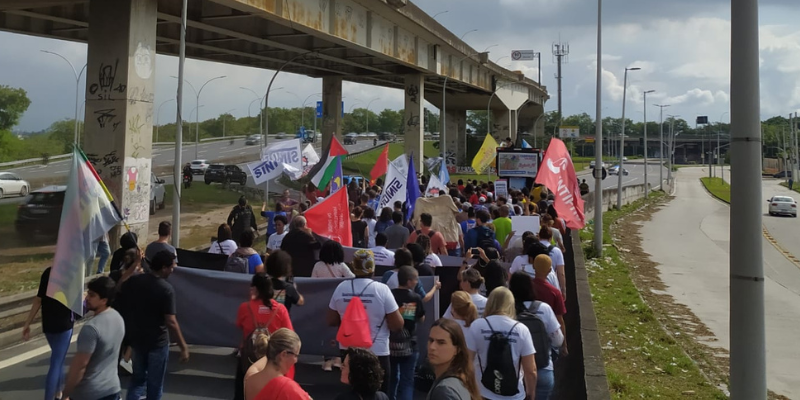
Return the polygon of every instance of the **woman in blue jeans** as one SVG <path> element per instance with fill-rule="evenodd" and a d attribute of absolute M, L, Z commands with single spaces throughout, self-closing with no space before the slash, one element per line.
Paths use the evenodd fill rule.
<path fill-rule="evenodd" d="M 64 365 L 71 339 L 75 316 L 68 308 L 59 302 L 46 295 L 51 270 L 49 266 L 41 275 L 37 296 L 35 297 L 23 329 L 23 341 L 30 340 L 30 327 L 40 308 L 42 312 L 42 330 L 51 349 L 50 365 L 46 379 L 44 400 L 60 399 L 64 383 L 66 369 Z"/>

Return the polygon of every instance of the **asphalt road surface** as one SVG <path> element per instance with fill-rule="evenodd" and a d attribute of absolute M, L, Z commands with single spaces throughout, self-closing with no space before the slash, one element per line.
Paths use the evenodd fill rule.
<path fill-rule="evenodd" d="M 679 303 L 687 306 L 713 333 L 716 340 L 708 341 L 709 338 L 697 338 L 714 347 L 730 348 L 730 252 L 730 218 L 730 206 L 710 197 L 698 179 L 709 174 L 706 168 L 681 168 L 676 175 L 677 187 L 674 199 L 654 213 L 651 221 L 643 223 L 641 231 L 643 251 L 651 255 L 652 260 L 658 263 L 661 278 L 667 287 L 665 291 Z M 765 279 L 765 301 L 767 380 L 769 389 L 791 398 L 800 398 L 800 348 L 797 344 L 797 333 L 800 329 L 800 269 L 766 239 L 762 238 Z M 780 245 L 796 255 L 800 255 L 796 239 L 800 233 L 796 218 L 763 216 L 763 223 L 778 240 Z M 766 215 L 766 199 L 781 192 L 775 179 L 762 180 L 764 211 Z"/>
<path fill-rule="evenodd" d="M 186 363 L 178 362 L 179 352 L 177 348 L 171 349 L 163 396 L 165 400 L 219 399 L 230 400 L 233 396 L 235 371 L 237 359 L 232 356 L 232 349 L 197 346 L 190 346 L 190 360 Z M 26 400 L 42 398 L 45 379 L 49 366 L 49 349 L 42 337 L 30 343 L 0 352 L 0 381 L 2 385 L 0 396 L 1 400 Z M 340 371 L 325 372 L 321 370 L 322 356 L 302 355 L 296 369 L 296 380 L 314 399 L 323 400 L 330 399 L 347 390 L 345 385 L 340 383 Z M 129 377 L 121 377 L 123 400 Z M 65 361 L 68 366 L 76 346 L 74 342 Z M 425 400 L 425 394 L 418 392 L 414 400 Z M 42 353 L 28 359 L 31 354 Z"/>

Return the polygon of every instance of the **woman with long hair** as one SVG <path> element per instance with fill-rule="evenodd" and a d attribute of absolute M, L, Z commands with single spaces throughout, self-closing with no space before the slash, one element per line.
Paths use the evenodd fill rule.
<path fill-rule="evenodd" d="M 537 378 L 537 369 L 535 361 L 535 351 L 529 328 L 515 320 L 516 316 L 515 301 L 513 294 L 505 287 L 496 287 L 489 295 L 484 313 L 484 317 L 477 320 L 470 326 L 468 343 L 469 349 L 477 365 L 476 376 L 479 383 L 480 392 L 483 397 L 490 400 L 521 400 L 535 397 Z M 487 363 L 490 357 L 496 356 L 489 354 L 490 340 L 496 333 L 515 340 L 509 342 L 514 369 L 519 379 L 504 379 L 497 369 L 489 371 Z M 483 332 L 493 332 L 489 336 Z"/>
<path fill-rule="evenodd" d="M 349 385 L 349 390 L 337 396 L 334 400 L 389 400 L 388 396 L 384 393 L 379 391 L 384 379 L 386 379 L 378 357 L 368 350 L 359 348 L 348 348 L 345 352 L 345 357 L 341 371 L 341 382 Z"/>
<path fill-rule="evenodd" d="M 247 354 L 245 341 L 252 340 L 255 345 L 254 334 L 257 328 L 272 333 L 282 328 L 293 330 L 293 326 L 286 307 L 278 302 L 273 298 L 275 293 L 272 281 L 264 272 L 253 275 L 251 282 L 249 301 L 242 303 L 239 307 L 236 320 L 236 325 L 242 332 L 240 361 L 237 365 L 234 399 L 243 399 L 242 386 L 244 374 L 256 359 L 253 354 Z M 294 375 L 293 368 L 286 374 L 291 379 Z"/>
<path fill-rule="evenodd" d="M 376 233 L 384 233 L 386 229 L 393 224 L 392 213 L 392 209 L 389 207 L 384 207 L 381 211 L 377 222 L 375 228 Z"/>
<path fill-rule="evenodd" d="M 368 248 L 368 241 L 370 233 L 369 225 L 364 221 L 362 220 L 363 210 L 361 207 L 354 207 L 352 211 L 351 224 L 352 239 L 353 247 L 360 248 Z"/>
<path fill-rule="evenodd" d="M 208 252 L 214 254 L 223 254 L 229 256 L 238 248 L 236 242 L 232 240 L 232 232 L 230 227 L 227 223 L 223 223 L 218 227 L 217 238 L 215 242 L 211 244 Z"/>
<path fill-rule="evenodd" d="M 368 237 L 368 248 L 372 248 L 376 246 L 375 242 L 375 238 L 377 234 L 376 229 L 377 221 L 375 217 L 375 211 L 371 207 L 365 206 L 363 209 L 362 221 L 364 221 L 367 225 L 369 234 Z"/>
<path fill-rule="evenodd" d="M 285 328 L 280 328 L 270 335 L 261 334 L 255 337 L 257 354 L 261 356 L 260 360 L 248 369 L 244 384 L 245 400 L 271 400 L 276 399 L 287 400 L 308 400 L 312 398 L 288 375 L 293 369 L 298 360 L 301 347 L 300 337 L 292 330 Z"/>
<path fill-rule="evenodd" d="M 509 289 L 513 294 L 515 301 L 515 308 L 518 315 L 526 311 L 533 313 L 543 322 L 550 340 L 551 347 L 556 348 L 560 348 L 564 341 L 564 337 L 561 330 L 561 326 L 553 310 L 547 303 L 543 302 L 537 301 L 534 290 L 531 278 L 527 273 L 519 271 L 512 274 L 509 283 Z M 536 400 L 548 400 L 554 387 L 554 375 L 552 353 L 549 349 L 537 349 L 538 352 L 545 351 L 550 355 L 548 365 L 537 365 L 537 375 Z"/>
<path fill-rule="evenodd" d="M 451 296 L 451 303 L 443 318 L 453 319 L 462 329 L 464 335 L 466 335 L 471 325 L 479 316 L 477 307 L 472 300 L 470 294 L 464 291 L 454 291 Z"/>
<path fill-rule="evenodd" d="M 433 267 L 441 267 L 442 263 L 440 259 L 437 255 L 433 253 L 432 248 L 431 238 L 426 235 L 418 235 L 415 242 L 421 246 L 425 255 L 424 261 Z"/>
<path fill-rule="evenodd" d="M 436 378 L 431 389 L 428 394 L 427 400 L 447 399 L 470 400 L 481 400 L 481 396 L 465 338 L 459 325 L 454 321 L 446 318 L 442 318 L 434 322 L 429 334 L 427 352 L 429 361 L 434 370 Z"/>

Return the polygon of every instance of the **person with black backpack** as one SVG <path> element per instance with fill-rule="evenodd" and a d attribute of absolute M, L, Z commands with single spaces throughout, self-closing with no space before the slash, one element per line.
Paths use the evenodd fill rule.
<path fill-rule="evenodd" d="M 237 205 L 233 207 L 227 219 L 227 224 L 231 226 L 233 240 L 239 245 L 241 233 L 251 228 L 254 232 L 258 233 L 258 228 L 252 208 L 248 205 L 245 196 L 241 196 L 238 201 Z"/>
<path fill-rule="evenodd" d="M 509 289 L 514 296 L 517 315 L 517 320 L 529 329 L 535 348 L 539 350 L 535 355 L 537 370 L 536 400 L 548 400 L 554 387 L 553 353 L 551 349 L 560 347 L 565 340 L 561 330 L 561 326 L 552 309 L 548 304 L 537 300 L 533 290 L 530 277 L 524 272 L 520 271 L 512 274 L 509 284 Z"/>
<path fill-rule="evenodd" d="M 464 240 L 466 249 L 481 248 L 486 252 L 490 248 L 494 248 L 499 251 L 500 249 L 496 243 L 495 233 L 487 225 L 491 218 L 489 211 L 481 210 L 476 213 L 476 226 L 468 231 Z"/>
<path fill-rule="evenodd" d="M 535 358 L 536 350 L 529 329 L 523 324 L 515 320 L 516 314 L 514 295 L 506 287 L 498 287 L 489 294 L 483 318 L 477 319 L 470 325 L 467 342 L 470 353 L 477 362 L 476 376 L 481 394 L 485 399 L 496 400 L 521 400 L 534 398 L 537 381 L 537 368 Z M 550 349 L 538 349 L 546 351 Z"/>

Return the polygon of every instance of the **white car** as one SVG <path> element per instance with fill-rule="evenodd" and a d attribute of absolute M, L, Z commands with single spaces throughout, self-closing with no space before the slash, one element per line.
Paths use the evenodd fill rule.
<path fill-rule="evenodd" d="M 210 164 L 208 160 L 202 159 L 198 160 L 195 160 L 191 161 L 190 165 L 191 171 L 192 169 L 193 174 L 197 174 L 204 175 L 206 170 Z"/>
<path fill-rule="evenodd" d="M 620 166 L 616 165 L 608 169 L 608 171 L 607 171 L 609 175 L 617 175 L 619 171 L 619 167 Z M 625 176 L 629 175 L 629 171 L 627 169 L 623 168 L 622 170 L 623 174 L 623 176 Z"/>
<path fill-rule="evenodd" d="M 8 195 L 16 195 L 25 196 L 29 193 L 30 189 L 29 183 L 21 178 L 17 174 L 10 172 L 0 172 L 0 199 Z"/>
<path fill-rule="evenodd" d="M 597 161 L 593 160 L 591 161 L 590 162 L 590 168 L 594 169 Z M 601 163 L 601 168 L 605 168 L 605 163 Z"/>
<path fill-rule="evenodd" d="M 150 215 L 154 215 L 157 209 L 165 209 L 165 189 L 163 185 L 165 181 L 156 177 L 155 175 L 151 174 L 151 190 L 150 211 Z"/>
<path fill-rule="evenodd" d="M 773 196 L 772 198 L 766 201 L 770 204 L 768 208 L 769 215 L 790 215 L 793 217 L 797 217 L 797 203 L 792 197 L 786 196 Z"/>

